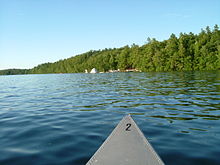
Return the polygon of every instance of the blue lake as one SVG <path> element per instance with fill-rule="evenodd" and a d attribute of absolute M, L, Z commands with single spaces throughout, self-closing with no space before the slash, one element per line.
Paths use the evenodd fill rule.
<path fill-rule="evenodd" d="M 216 165 L 220 163 L 220 71 L 212 72 L 196 72 L 122 73 L 82 74 L 64 74 L 30 75 L 0 76 L 0 165 L 54 165 L 58 164 L 67 165 L 84 165 L 108 136 L 124 115 L 130 113 L 144 134 L 165 163 L 171 165 L 177 164 L 180 165 L 196 165 L 205 164 Z"/>

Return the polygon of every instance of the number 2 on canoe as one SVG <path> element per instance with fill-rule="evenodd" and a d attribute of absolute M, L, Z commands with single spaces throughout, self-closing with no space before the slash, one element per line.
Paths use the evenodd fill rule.
<path fill-rule="evenodd" d="M 128 131 L 132 131 L 129 129 L 131 126 L 131 124 L 129 123 L 126 124 L 126 129 L 124 130 Z"/>

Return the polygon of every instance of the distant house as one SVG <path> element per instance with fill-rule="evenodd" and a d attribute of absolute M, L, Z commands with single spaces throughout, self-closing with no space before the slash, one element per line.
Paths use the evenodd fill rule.
<path fill-rule="evenodd" d="M 136 69 L 127 69 L 124 71 L 129 72 L 140 72 L 140 70 Z"/>
<path fill-rule="evenodd" d="M 120 72 L 120 69 L 116 70 L 109 70 L 110 73 Z"/>
<path fill-rule="evenodd" d="M 95 68 L 94 68 L 89 72 L 92 73 L 99 73 L 97 69 Z"/>

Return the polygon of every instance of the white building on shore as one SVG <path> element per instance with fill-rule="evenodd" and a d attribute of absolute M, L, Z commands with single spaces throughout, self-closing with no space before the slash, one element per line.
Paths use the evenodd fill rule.
<path fill-rule="evenodd" d="M 97 69 L 95 68 L 94 68 L 89 72 L 92 73 L 99 73 Z"/>

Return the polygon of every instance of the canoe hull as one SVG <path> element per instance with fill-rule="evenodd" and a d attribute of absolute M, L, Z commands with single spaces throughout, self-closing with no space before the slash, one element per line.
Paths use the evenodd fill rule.
<path fill-rule="evenodd" d="M 140 165 L 162 165 L 164 164 L 153 148 L 147 140 L 130 115 L 128 115 L 123 118 L 110 135 L 101 146 L 88 162 L 86 165 Z"/>

